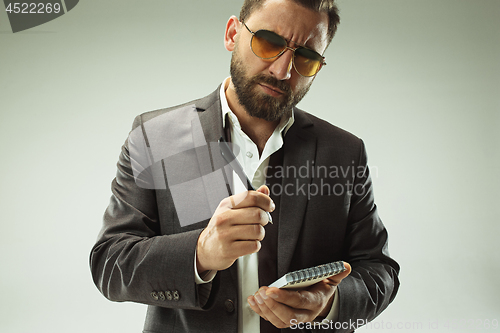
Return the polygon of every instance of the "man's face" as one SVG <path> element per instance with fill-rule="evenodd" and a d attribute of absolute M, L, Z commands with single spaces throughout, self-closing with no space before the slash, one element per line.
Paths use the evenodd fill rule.
<path fill-rule="evenodd" d="M 288 50 L 280 56 L 271 60 L 260 59 L 252 51 L 250 45 L 252 35 L 241 23 L 231 61 L 231 78 L 240 104 L 244 106 L 249 115 L 269 121 L 275 121 L 290 114 L 292 108 L 304 97 L 313 81 L 314 77 L 301 77 L 292 66 L 292 51 Z M 291 41 L 289 47 L 296 47 L 295 43 L 308 47 L 322 54 L 327 47 L 327 37 L 328 19 L 326 14 L 314 12 L 288 0 L 267 0 L 262 7 L 255 11 L 245 21 L 250 30 L 255 31 L 262 29 L 270 30 Z"/>

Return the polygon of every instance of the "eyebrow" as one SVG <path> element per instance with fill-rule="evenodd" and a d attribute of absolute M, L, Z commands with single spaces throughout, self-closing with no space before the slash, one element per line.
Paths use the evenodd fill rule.
<path fill-rule="evenodd" d="M 243 23 L 247 29 L 253 33 L 255 33 L 259 31 L 259 30 L 263 30 L 271 32 L 275 34 L 284 39 L 288 43 L 292 43 L 296 45 L 297 46 L 299 46 L 315 52 L 322 56 L 324 55 L 311 47 L 295 42 L 290 39 L 288 39 L 274 31 L 266 29 L 259 29 L 255 31 L 250 30 L 250 29 L 242 20 L 241 23 Z"/>
<path fill-rule="evenodd" d="M 296 45 L 294 46 L 299 46 L 315 52 L 322 56 L 323 56 L 323 54 L 317 51 L 313 48 L 302 44 L 300 44 L 291 40 L 292 39 L 288 39 L 281 35 L 271 30 L 263 29 L 259 29 L 262 30 L 266 30 L 274 33 L 282 38 L 289 43 L 292 43 Z"/>

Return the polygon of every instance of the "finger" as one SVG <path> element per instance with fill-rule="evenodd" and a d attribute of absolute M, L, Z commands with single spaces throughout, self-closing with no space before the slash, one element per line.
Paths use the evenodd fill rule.
<path fill-rule="evenodd" d="M 261 288 L 254 296 L 260 311 L 263 315 L 270 323 L 279 328 L 285 328 L 290 326 L 290 321 L 292 318 L 293 310 L 284 305 L 277 302 L 273 299 L 267 296 L 266 295 L 265 289 Z"/>
<path fill-rule="evenodd" d="M 282 303 L 292 308 L 305 310 L 304 314 L 308 314 L 308 311 L 316 312 L 324 306 L 325 299 L 329 299 L 335 291 L 336 287 L 323 282 L 319 282 L 305 289 L 297 290 L 288 290 L 276 288 L 268 288 L 266 294 L 273 298 L 278 302 Z"/>
<path fill-rule="evenodd" d="M 268 196 L 270 195 L 270 191 L 268 187 L 265 185 L 261 185 L 256 191 L 264 194 Z"/>
<path fill-rule="evenodd" d="M 261 248 L 261 241 L 257 241 L 253 240 L 255 241 L 238 241 L 231 243 L 230 247 L 228 248 L 227 255 L 232 258 L 237 258 L 246 255 L 258 252 Z"/>
<path fill-rule="evenodd" d="M 349 263 L 345 262 L 344 263 L 344 267 L 347 269 L 344 271 L 325 280 L 327 280 L 329 284 L 336 286 L 345 278 L 351 273 L 352 269 Z"/>
<path fill-rule="evenodd" d="M 246 191 L 236 194 L 221 201 L 221 205 L 231 209 L 239 208 L 252 207 L 258 207 L 267 212 L 271 212 L 275 209 L 275 205 L 271 198 L 267 194 L 260 192 L 268 190 L 267 186 L 261 186 L 259 189 L 260 191 Z"/>
<path fill-rule="evenodd" d="M 262 241 L 265 236 L 265 228 L 260 224 L 242 224 L 240 225 L 234 225 L 228 228 L 226 235 L 227 239 L 232 242 L 237 241 Z"/>
<path fill-rule="evenodd" d="M 256 224 L 260 225 L 265 226 L 269 221 L 267 214 L 265 211 L 257 207 L 244 207 L 246 208 L 232 209 L 220 214 L 216 216 L 217 221 L 216 224 L 222 227 L 226 227 L 238 225 L 249 225 Z"/>
<path fill-rule="evenodd" d="M 270 196 L 270 192 L 269 188 L 265 185 L 261 185 L 256 191 L 264 194 L 268 196 Z M 272 224 L 272 217 L 269 212 L 267 212 L 268 221 Z M 271 199 L 271 208 L 273 212 L 275 209 L 275 205 L 273 201 Z"/>
<path fill-rule="evenodd" d="M 268 321 L 267 317 L 264 315 L 257 304 L 257 300 L 255 299 L 253 295 L 247 298 L 247 301 L 250 306 L 252 310 L 265 320 Z"/>
<path fill-rule="evenodd" d="M 295 309 L 310 309 L 314 307 L 311 304 L 311 298 L 308 291 L 302 290 L 288 290 L 276 288 L 272 287 L 267 289 L 266 295 L 270 297 L 276 301 Z"/>

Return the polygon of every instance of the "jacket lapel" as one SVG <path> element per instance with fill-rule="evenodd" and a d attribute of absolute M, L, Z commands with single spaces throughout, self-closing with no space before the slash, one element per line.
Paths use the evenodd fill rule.
<path fill-rule="evenodd" d="M 315 135 L 305 129 L 313 125 L 302 110 L 294 109 L 295 122 L 286 135 L 283 147 L 284 151 L 283 168 L 284 175 L 282 183 L 282 191 L 280 202 L 280 213 L 278 239 L 278 278 L 288 272 L 301 229 L 308 200 L 308 188 L 311 181 L 311 171 L 315 158 L 317 141 Z M 291 194 L 289 189 L 293 189 L 293 196 Z M 296 177 L 293 176 L 296 171 Z"/>
<path fill-rule="evenodd" d="M 203 179 L 207 198 L 212 199 L 218 196 L 217 194 L 224 193 L 223 197 L 214 200 L 212 204 L 217 204 L 224 198 L 230 195 L 228 192 L 230 188 L 226 183 L 227 181 L 223 173 L 223 169 L 226 164 L 220 152 L 218 141 L 221 136 L 226 139 L 222 124 L 222 111 L 220 99 L 220 85 L 212 94 L 195 102 L 198 113 L 199 122 L 197 124 L 198 119 L 194 119 L 192 123 L 192 132 L 194 142 L 200 144 L 196 150 L 199 167 L 202 175 L 206 175 L 210 173 L 216 173 L 217 182 L 206 178 Z M 228 269 L 234 282 L 237 283 L 237 265 L 235 263 Z M 216 191 L 211 191 L 214 190 L 214 184 L 217 188 Z M 227 171 L 226 176 L 230 176 Z M 214 192 L 218 192 L 215 196 Z"/>
<path fill-rule="evenodd" d="M 199 100 L 195 101 L 196 109 L 197 107 L 199 119 L 203 130 L 206 142 L 217 142 L 224 132 L 222 126 L 222 115 L 220 97 L 219 95 L 220 91 L 220 85 L 215 91 L 206 97 Z"/>
<path fill-rule="evenodd" d="M 200 143 L 200 146 L 206 146 L 205 149 L 201 149 L 197 150 L 198 159 L 201 167 L 206 169 L 206 158 L 209 157 L 211 170 L 209 172 L 215 171 L 223 167 L 225 163 L 220 153 L 218 145 L 218 141 L 221 136 L 225 136 L 222 125 L 222 117 L 221 104 L 219 95 L 220 91 L 220 85 L 213 93 L 206 97 L 195 102 L 196 107 L 198 111 L 198 119 L 193 120 L 192 125 L 193 139 L 195 143 Z M 202 174 L 206 174 L 202 168 Z M 194 123 L 198 121 L 200 122 L 198 124 Z M 201 124 L 201 130 L 199 127 Z"/>

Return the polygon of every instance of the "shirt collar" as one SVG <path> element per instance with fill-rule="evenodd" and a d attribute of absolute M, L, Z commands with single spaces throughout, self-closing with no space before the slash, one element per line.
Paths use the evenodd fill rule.
<path fill-rule="evenodd" d="M 226 96 L 225 92 L 229 86 L 230 78 L 231 77 L 227 77 L 223 82 L 221 86 L 220 92 L 220 96 L 222 111 L 222 116 L 223 128 L 225 128 L 226 114 L 230 120 L 231 125 L 241 129 L 240 124 L 236 116 L 229 107 Z M 294 122 L 294 112 L 292 107 L 291 117 L 281 119 L 280 123 L 278 124 L 277 129 L 281 134 L 282 131 L 284 136 L 286 133 L 293 124 Z"/>

